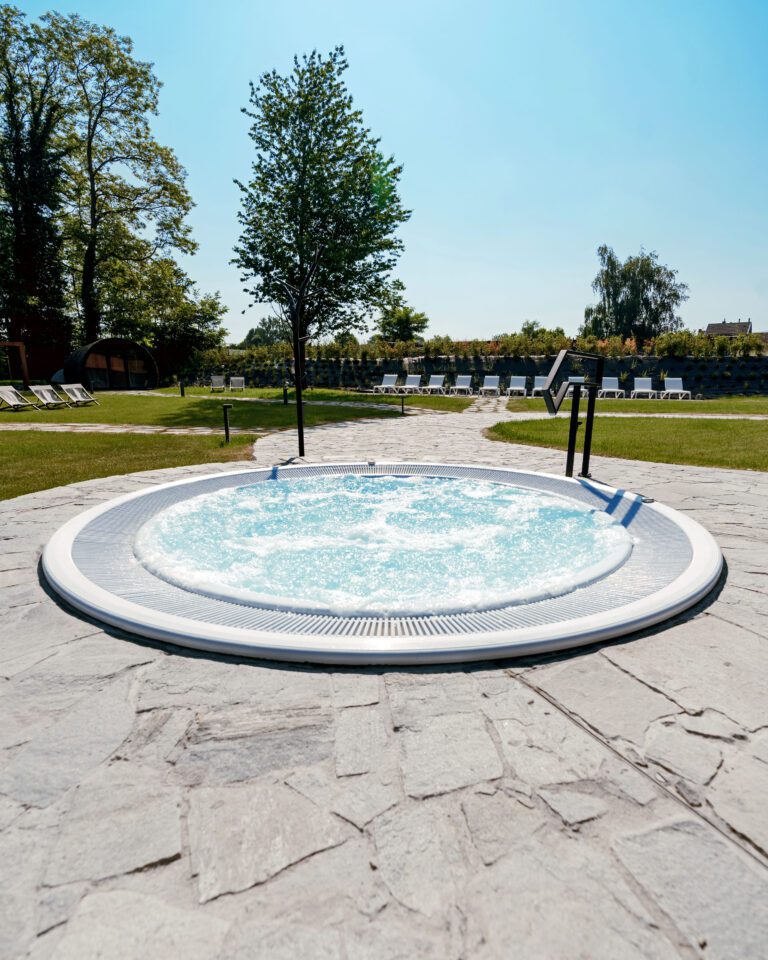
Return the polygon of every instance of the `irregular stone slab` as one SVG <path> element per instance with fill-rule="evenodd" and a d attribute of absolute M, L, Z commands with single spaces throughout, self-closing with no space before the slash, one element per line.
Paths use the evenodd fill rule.
<path fill-rule="evenodd" d="M 287 778 L 286 783 L 312 801 L 362 829 L 374 818 L 395 805 L 402 798 L 400 789 L 395 779 L 386 779 L 386 770 L 354 777 L 338 779 L 325 767 L 317 766 L 297 770 Z"/>
<path fill-rule="evenodd" d="M 183 957 L 187 960 L 213 960 L 218 957 L 230 924 L 214 916 L 169 905 L 157 897 L 121 890 L 93 893 L 84 898 L 52 955 L 52 960 L 100 960 L 107 957 L 111 960 L 145 960 L 149 957 Z"/>
<path fill-rule="evenodd" d="M 406 674 L 386 673 L 384 677 L 394 726 L 398 728 L 427 717 L 477 711 L 477 691 L 472 677 L 464 672 L 450 670 L 443 673 L 414 671 Z"/>
<path fill-rule="evenodd" d="M 742 728 L 727 717 L 713 710 L 706 710 L 700 715 L 678 714 L 677 721 L 682 727 L 690 732 L 700 736 L 723 740 L 728 742 L 745 739 L 745 734 Z"/>
<path fill-rule="evenodd" d="M 102 782 L 82 783 L 75 792 L 50 856 L 45 875 L 46 884 L 53 886 L 80 880 L 98 880 L 173 860 L 181 855 L 180 795 L 177 790 L 151 782 L 137 782 L 117 777 L 102 778 Z"/>
<path fill-rule="evenodd" d="M 380 676 L 376 673 L 356 673 L 348 671 L 333 674 L 332 679 L 333 700 L 334 706 L 338 709 L 353 706 L 362 706 L 375 704 L 380 701 Z"/>
<path fill-rule="evenodd" d="M 205 902 L 223 894 L 245 890 L 270 878 L 291 864 L 343 842 L 350 835 L 340 821 L 324 812 L 297 792 L 279 783 L 260 782 L 215 788 L 202 787 L 191 791 L 188 822 L 193 876 L 197 875 L 200 902 Z"/>
<path fill-rule="evenodd" d="M 568 782 L 600 779 L 601 767 L 609 752 L 577 725 L 566 718 L 540 696 L 536 696 L 532 703 L 525 705 L 525 716 L 520 719 L 503 719 L 495 721 L 504 753 L 516 777 L 533 788 Z"/>
<path fill-rule="evenodd" d="M 505 672 L 497 673 L 494 677 L 480 676 L 475 679 L 481 694 L 479 706 L 485 715 L 492 719 L 502 719 L 515 718 L 522 721 L 528 714 L 528 708 L 533 702 L 533 695 L 530 690 L 516 679 Z"/>
<path fill-rule="evenodd" d="M 559 788 L 557 789 L 542 789 L 538 791 L 539 795 L 550 808 L 569 826 L 583 823 L 600 817 L 607 811 L 608 807 L 600 798 L 573 789 Z"/>
<path fill-rule="evenodd" d="M 270 771 L 314 764 L 332 755 L 334 734 L 331 714 L 318 710 L 264 714 L 259 706 L 241 705 L 205 712 L 191 725 L 176 757 L 175 774 L 185 784 L 220 784 L 254 779 Z"/>
<path fill-rule="evenodd" d="M 304 957 L 319 960 L 404 960 L 415 958 L 422 960 L 451 960 L 458 955 L 450 946 L 446 939 L 404 922 L 394 923 L 389 912 L 364 924 L 358 921 L 346 922 L 335 927 L 293 921 L 289 924 L 277 922 L 266 923 L 253 921 L 243 924 L 234 924 L 222 952 L 221 960 L 297 960 Z"/>
<path fill-rule="evenodd" d="M 0 831 L 4 830 L 14 822 L 23 812 L 25 808 L 22 804 L 8 797 L 0 796 Z"/>
<path fill-rule="evenodd" d="M 428 718 L 412 729 L 404 729 L 400 735 L 401 749 L 401 764 L 406 792 L 413 797 L 425 797 L 444 793 L 483 781 L 498 779 L 503 775 L 503 767 L 494 743 L 486 729 L 483 717 L 478 714 L 463 713 L 455 715 L 441 715 Z"/>
<path fill-rule="evenodd" d="M 768 856 L 768 765 L 744 752 L 728 759 L 707 791 L 706 798 L 718 815 L 734 830 Z"/>
<path fill-rule="evenodd" d="M 81 620 L 67 613 L 50 601 L 15 607 L 0 611 L 0 632 L 2 636 L 0 643 L 0 676 L 12 677 L 28 669 L 54 653 L 60 646 L 78 638 L 94 634 L 97 630 L 92 623 Z"/>
<path fill-rule="evenodd" d="M 36 899 L 51 839 L 48 831 L 31 827 L 23 829 L 17 824 L 0 833 L 0 895 L 0 957 L 7 958 L 23 957 L 37 932 L 36 915 Z"/>
<path fill-rule="evenodd" d="M 395 898 L 406 907 L 433 918 L 446 918 L 456 904 L 466 876 L 467 868 L 456 825 L 447 811 L 435 803 L 422 803 L 389 811 L 375 821 L 373 831 L 376 848 L 376 861 L 383 880 Z"/>
<path fill-rule="evenodd" d="M 603 778 L 600 783 L 606 791 L 614 795 L 628 797 L 639 805 L 644 806 L 662 797 L 663 793 L 657 783 L 628 763 L 609 757 L 603 764 Z"/>
<path fill-rule="evenodd" d="M 466 955 L 476 960 L 495 960 L 508 957 L 553 958 L 588 958 L 592 960 L 672 960 L 680 955 L 658 929 L 639 901 L 627 887 L 610 854 L 590 848 L 583 842 L 575 842 L 559 830 L 546 834 L 546 843 L 539 839 L 499 860 L 473 879 L 468 886 L 463 909 L 467 919 Z"/>
<path fill-rule="evenodd" d="M 690 713 L 700 713 L 705 707 L 716 710 L 748 729 L 755 729 L 765 723 L 765 678 L 768 674 L 768 644 L 753 633 L 704 615 L 640 640 L 605 648 L 602 655 L 670 698 Z"/>
<path fill-rule="evenodd" d="M 679 712 L 679 707 L 661 694 L 655 692 L 619 669 L 599 654 L 570 660 L 563 664 L 535 669 L 533 676 L 534 685 L 544 690 L 569 711 L 576 714 L 593 728 L 609 739 L 620 738 L 641 745 L 648 726 L 656 719 Z"/>
<path fill-rule="evenodd" d="M 160 765 L 174 761 L 179 747 L 194 719 L 193 711 L 189 709 L 177 708 L 175 709 L 159 709 L 138 714 L 131 734 L 116 755 L 119 759 L 143 764 Z"/>
<path fill-rule="evenodd" d="M 395 921 L 389 910 L 363 924 L 355 923 L 344 926 L 345 959 L 354 958 L 361 960 L 434 960 L 457 960 L 464 955 L 457 935 L 451 936 L 451 931 L 426 930 L 424 923 L 414 924 L 412 920 Z"/>
<path fill-rule="evenodd" d="M 709 960 L 745 960 L 764 956 L 768 933 L 768 875 L 733 845 L 721 838 L 716 831 L 698 821 L 686 818 L 618 839 L 613 844 L 616 853 L 635 879 L 673 922 L 695 952 L 703 951 Z"/>
<path fill-rule="evenodd" d="M 652 726 L 647 735 L 644 750 L 646 758 L 694 783 L 707 784 L 715 774 L 722 760 L 722 751 L 714 740 L 692 735 L 681 726 L 662 723 Z"/>
<path fill-rule="evenodd" d="M 274 923 L 285 931 L 311 922 L 317 929 L 339 924 L 343 930 L 352 921 L 375 915 L 392 902 L 389 893 L 372 863 L 373 850 L 369 838 L 358 834 L 339 846 L 325 850 L 294 865 L 265 883 L 249 890 L 246 898 L 224 899 L 218 906 L 222 914 L 237 920 L 227 941 L 245 950 L 250 937 L 252 947 L 260 938 L 259 929 Z M 239 908 L 237 900 L 246 901 L 246 909 Z"/>
<path fill-rule="evenodd" d="M 336 774 L 340 777 L 366 773 L 379 767 L 388 742 L 387 732 L 378 709 L 374 707 L 347 708 L 339 714 L 336 727 L 335 756 Z"/>
<path fill-rule="evenodd" d="M 134 711 L 128 699 L 130 678 L 119 678 L 92 696 L 80 699 L 71 711 L 38 734 L 32 742 L 19 749 L 10 762 L 0 773 L 0 792 L 28 805 L 44 807 L 61 795 L 64 791 L 77 784 L 89 771 L 108 758 L 128 736 L 134 719 Z"/>
<path fill-rule="evenodd" d="M 38 937 L 69 920 L 83 896 L 87 893 L 89 886 L 87 882 L 78 882 L 53 888 L 42 888 L 36 907 L 36 930 Z"/>
<path fill-rule="evenodd" d="M 311 957 L 315 960 L 347 960 L 343 931 L 332 927 L 327 928 L 293 922 L 289 924 L 277 922 L 267 923 L 252 922 L 243 924 L 234 924 L 221 955 L 221 960 L 295 960 L 302 957 Z"/>
<path fill-rule="evenodd" d="M 490 864 L 512 851 L 521 844 L 527 844 L 531 836 L 546 822 L 540 813 L 520 803 L 501 791 L 490 794 L 473 793 L 463 799 L 461 805 L 473 843 L 485 864 Z"/>
<path fill-rule="evenodd" d="M 258 664 L 240 664 L 229 661 L 191 656 L 166 656 L 144 671 L 138 709 L 143 710 L 174 706 L 207 707 L 219 708 L 224 704 L 248 703 L 257 707 L 264 714 L 303 709 L 317 710 L 330 705 L 331 694 L 329 677 L 326 673 L 288 666 L 271 668 Z"/>
<path fill-rule="evenodd" d="M 51 657 L 16 676 L 14 682 L 24 695 L 31 698 L 41 694 L 49 695 L 58 688 L 68 692 L 79 689 L 91 694 L 94 689 L 128 669 L 151 662 L 161 655 L 157 650 L 100 632 L 95 633 L 92 625 L 88 636 L 70 641 L 65 648 L 58 648 Z"/>

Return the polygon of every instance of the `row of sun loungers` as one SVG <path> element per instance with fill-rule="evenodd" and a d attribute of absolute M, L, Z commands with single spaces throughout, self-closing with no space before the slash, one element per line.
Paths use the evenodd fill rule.
<path fill-rule="evenodd" d="M 56 389 L 52 386 L 30 386 L 29 391 L 35 396 L 35 401 L 31 401 L 26 398 L 13 386 L 0 386 L 0 411 L 15 411 L 27 409 L 55 409 L 63 407 L 76 407 L 93 403 L 98 405 L 98 401 L 80 384 L 59 384 Z M 57 388 L 65 395 L 63 397 L 57 392 Z"/>
<path fill-rule="evenodd" d="M 398 374 L 389 374 L 384 376 L 382 383 L 374 386 L 373 392 L 406 395 L 411 394 L 472 395 L 472 376 L 457 376 L 455 385 L 449 388 L 445 386 L 446 376 L 432 375 L 426 385 L 421 385 L 421 375 L 408 375 L 404 384 L 397 384 Z M 635 378 L 631 398 L 647 397 L 651 399 L 691 399 L 691 391 L 684 389 L 682 378 L 665 378 L 664 389 L 660 391 L 653 389 L 652 378 Z M 626 390 L 620 387 L 618 378 L 604 377 L 598 392 L 599 398 L 626 398 Z M 508 396 L 528 396 L 528 378 L 524 376 L 512 376 L 504 393 Z M 478 390 L 479 395 L 501 395 L 500 376 L 485 376 L 483 383 Z M 535 376 L 530 396 L 542 396 L 547 376 Z M 585 377 L 570 377 L 567 395 L 571 397 L 575 384 L 585 385 Z"/>

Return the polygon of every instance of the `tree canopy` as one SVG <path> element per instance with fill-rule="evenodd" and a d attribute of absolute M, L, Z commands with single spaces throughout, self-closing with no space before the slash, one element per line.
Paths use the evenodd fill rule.
<path fill-rule="evenodd" d="M 682 321 L 676 311 L 683 302 L 688 299 L 688 285 L 677 280 L 677 271 L 659 262 L 656 252 L 647 253 L 641 249 L 638 255 L 629 257 L 622 263 L 611 247 L 602 244 L 597 252 L 600 263 L 600 269 L 592 284 L 593 291 L 599 295 L 599 303 L 586 307 L 584 323 L 580 331 L 582 336 L 634 338 L 641 347 L 644 341 L 668 332 L 674 332 L 682 327 Z"/>
<path fill-rule="evenodd" d="M 261 347 L 269 347 L 279 343 L 289 343 L 291 339 L 291 331 L 289 325 L 279 316 L 271 315 L 260 320 L 255 327 L 250 328 L 243 341 L 238 345 L 242 348 Z"/>
<path fill-rule="evenodd" d="M 396 302 L 384 309 L 378 321 L 377 328 L 378 332 L 384 340 L 391 342 L 404 341 L 412 341 L 420 337 L 426 330 L 429 324 L 429 319 L 423 312 L 419 312 L 403 303 Z"/>
<path fill-rule="evenodd" d="M 294 60 L 292 72 L 284 76 L 273 70 L 251 85 L 250 106 L 242 111 L 252 120 L 249 132 L 256 154 L 248 183 L 237 182 L 241 192 L 240 222 L 242 230 L 234 262 L 239 266 L 246 289 L 255 302 L 272 303 L 304 339 L 364 328 L 368 316 L 390 296 L 392 271 L 403 245 L 395 231 L 409 216 L 397 196 L 401 167 L 384 155 L 352 101 L 342 77 L 348 66 L 342 46 L 323 56 L 316 51 Z"/>
<path fill-rule="evenodd" d="M 65 313 L 65 295 L 61 229 L 57 218 L 63 199 L 63 161 L 68 149 L 57 134 L 66 114 L 66 95 L 60 65 L 52 54 L 48 34 L 39 24 L 28 26 L 20 12 L 4 5 L 0 9 L 0 79 L 2 94 L 0 105 L 0 311 L 8 338 L 29 342 L 34 335 L 45 347 L 68 346 L 72 327 Z"/>
<path fill-rule="evenodd" d="M 47 14 L 31 24 L 17 8 L 0 5 L 0 334 L 24 341 L 39 372 L 48 376 L 76 342 L 88 342 L 104 335 L 133 336 L 171 359 L 186 351 L 220 345 L 225 334 L 220 322 L 225 310 L 217 295 L 201 294 L 172 257 L 175 252 L 192 253 L 196 249 L 186 217 L 193 203 L 185 186 L 185 172 L 171 149 L 159 143 L 152 133 L 152 118 L 157 114 L 160 84 L 149 64 L 136 59 L 130 39 L 75 15 Z"/>

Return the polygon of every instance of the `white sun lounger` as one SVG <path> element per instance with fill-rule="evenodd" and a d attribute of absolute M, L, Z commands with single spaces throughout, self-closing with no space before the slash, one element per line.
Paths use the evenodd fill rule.
<path fill-rule="evenodd" d="M 82 384 L 77 383 L 73 384 L 61 384 L 60 388 L 67 397 L 71 404 L 74 404 L 75 406 L 86 405 L 90 403 L 94 403 L 98 405 L 98 401 L 84 388 Z"/>
<path fill-rule="evenodd" d="M 665 378 L 664 383 L 664 390 L 660 393 L 661 399 L 692 399 L 691 391 L 684 388 L 682 378 Z"/>
<path fill-rule="evenodd" d="M 53 408 L 61 406 L 70 406 L 69 402 L 60 396 L 52 386 L 30 386 L 30 390 L 35 396 L 39 402 L 39 405 L 46 408 Z"/>
<path fill-rule="evenodd" d="M 642 396 L 646 396 L 650 399 L 658 399 L 658 392 L 653 389 L 652 384 L 652 378 L 634 378 L 634 387 L 629 397 L 633 399 Z"/>
<path fill-rule="evenodd" d="M 226 388 L 225 383 L 225 378 L 222 374 L 222 376 L 213 375 L 211 378 L 210 391 L 213 392 L 217 390 L 222 390 L 223 392 Z"/>
<path fill-rule="evenodd" d="M 34 409 L 38 409 L 37 405 L 24 398 L 15 387 L 9 386 L 0 386 L 0 403 L 5 405 L 0 407 L 1 410 L 12 410 L 16 411 L 28 408 Z"/>
<path fill-rule="evenodd" d="M 470 395 L 472 394 L 472 375 L 459 375 L 456 379 L 455 385 L 450 388 L 449 393 L 455 395 L 461 394 Z"/>
<path fill-rule="evenodd" d="M 543 395 L 545 385 L 547 378 L 546 376 L 536 376 L 534 379 L 534 385 L 531 394 L 531 396 Z"/>
<path fill-rule="evenodd" d="M 572 397 L 573 393 L 573 388 L 576 383 L 583 387 L 585 384 L 585 378 L 582 376 L 572 376 L 568 378 L 569 386 L 566 395 L 568 397 Z M 584 391 L 582 391 L 582 396 L 584 395 Z"/>
<path fill-rule="evenodd" d="M 607 398 L 610 396 L 616 398 L 625 398 L 626 394 L 625 390 L 619 387 L 619 377 L 603 377 L 601 387 L 598 392 L 598 398 Z"/>
<path fill-rule="evenodd" d="M 500 392 L 499 382 L 500 380 L 499 376 L 492 376 L 486 375 L 483 384 L 479 389 L 478 393 L 481 395 L 489 394 L 499 396 Z"/>
<path fill-rule="evenodd" d="M 239 390 L 244 391 L 245 387 L 245 377 L 230 377 L 229 382 L 229 388 L 230 392 L 235 390 Z"/>
<path fill-rule="evenodd" d="M 520 395 L 527 398 L 527 378 L 524 376 L 511 376 L 510 378 L 509 385 L 506 392 L 509 397 L 513 394 Z"/>
<path fill-rule="evenodd" d="M 396 392 L 396 388 L 398 376 L 397 374 L 385 374 L 381 384 L 373 385 L 373 393 L 392 393 Z"/>
<path fill-rule="evenodd" d="M 425 394 L 436 393 L 443 395 L 445 394 L 445 375 L 431 375 L 428 384 L 421 389 L 421 392 Z"/>
<path fill-rule="evenodd" d="M 421 375 L 407 375 L 405 384 L 404 384 L 397 388 L 397 392 L 401 394 L 416 394 L 420 392 L 421 388 Z"/>

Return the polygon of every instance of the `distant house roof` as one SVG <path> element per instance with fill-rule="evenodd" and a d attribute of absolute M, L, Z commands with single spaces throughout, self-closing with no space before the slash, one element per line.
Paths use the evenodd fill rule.
<path fill-rule="evenodd" d="M 705 331 L 707 335 L 717 336 L 736 337 L 742 335 L 747 335 L 752 333 L 752 324 L 750 320 L 743 322 L 729 322 L 709 323 Z"/>

